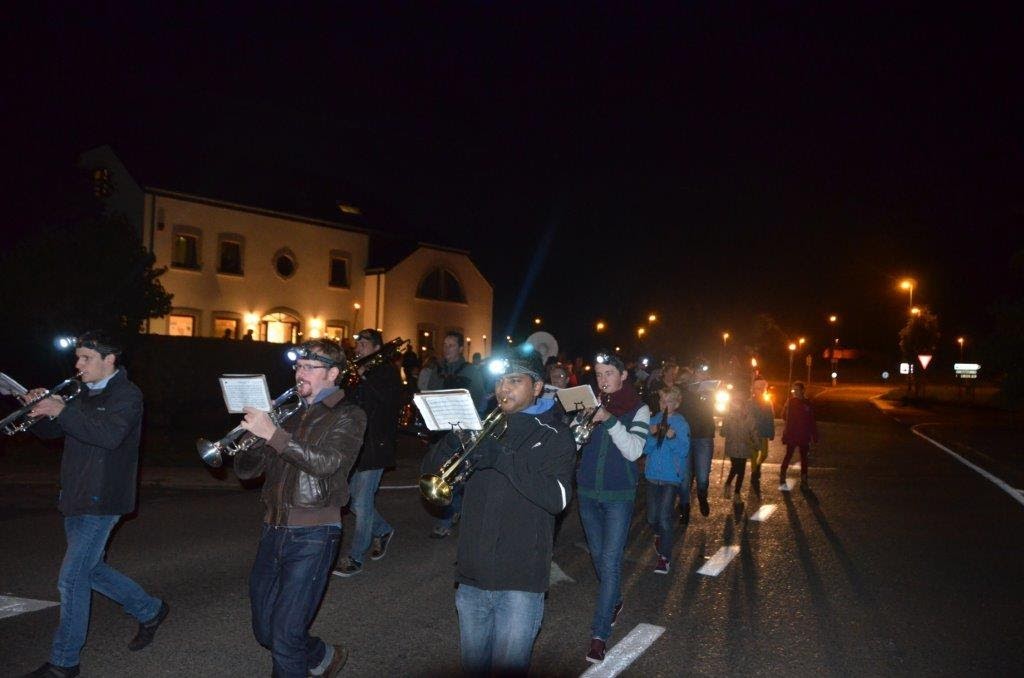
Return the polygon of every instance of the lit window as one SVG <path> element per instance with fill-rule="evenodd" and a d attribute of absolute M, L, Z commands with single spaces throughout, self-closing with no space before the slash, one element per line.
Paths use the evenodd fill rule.
<path fill-rule="evenodd" d="M 232 318 L 215 318 L 213 322 L 213 336 L 228 339 L 234 339 L 238 337 L 238 330 L 239 320 Z"/>
<path fill-rule="evenodd" d="M 190 315 L 168 315 L 168 334 L 172 336 L 194 336 L 195 322 L 195 317 Z"/>

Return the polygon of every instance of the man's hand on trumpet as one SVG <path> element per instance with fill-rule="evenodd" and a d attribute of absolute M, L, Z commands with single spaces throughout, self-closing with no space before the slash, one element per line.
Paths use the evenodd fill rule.
<path fill-rule="evenodd" d="M 257 409 L 252 407 L 244 407 L 245 417 L 239 425 L 244 429 L 263 439 L 268 440 L 272 437 L 277 428 L 271 419 L 269 413 Z"/>

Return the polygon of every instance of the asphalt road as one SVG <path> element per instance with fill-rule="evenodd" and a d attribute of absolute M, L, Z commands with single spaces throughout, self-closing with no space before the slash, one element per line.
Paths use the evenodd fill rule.
<path fill-rule="evenodd" d="M 691 526 L 677 543 L 669 576 L 653 574 L 654 554 L 642 507 L 635 512 L 624 575 L 625 607 L 610 644 L 616 643 L 640 622 L 664 627 L 666 632 L 623 673 L 634 676 L 723 675 L 1023 675 L 1024 508 L 990 483 L 911 433 L 908 424 L 878 410 L 866 399 L 879 389 L 843 388 L 821 392 L 815 399 L 823 441 L 812 452 L 810 492 L 801 492 L 795 468 L 789 475 L 797 490 L 782 494 L 774 481 L 782 449 L 773 443 L 760 498 L 745 491 L 739 508 L 721 496 L 719 439 L 712 477 L 712 514 L 705 520 L 695 510 Z M 269 676 L 270 655 L 256 644 L 250 632 L 246 581 L 257 539 L 261 510 L 255 491 L 188 491 L 143 488 L 138 516 L 120 526 L 111 543 L 107 560 L 171 604 L 171 614 L 151 647 L 137 654 L 125 649 L 136 625 L 111 602 L 95 595 L 89 639 L 82 658 L 83 676 Z M 333 578 L 313 631 L 352 650 L 344 676 L 446 676 L 458 671 L 458 630 L 452 576 L 456 537 L 438 541 L 427 538 L 432 522 L 413 489 L 387 489 L 379 495 L 380 510 L 398 530 L 389 555 L 350 579 Z M 0 487 L 0 594 L 53 601 L 64 540 L 49 488 L 9 484 Z M 597 586 L 576 511 L 572 508 L 556 543 L 556 562 L 571 580 L 553 584 L 533 658 L 535 676 L 576 676 L 591 666 L 584 661 Z M 0 676 L 18 675 L 44 662 L 59 614 L 52 608 L 0 620 Z M 397 470 L 385 475 L 385 485 L 413 484 L 419 449 L 407 439 Z M 724 545 L 739 545 L 739 553 L 717 577 L 696 572 Z M 777 507 L 763 523 L 750 520 L 763 504 Z"/>

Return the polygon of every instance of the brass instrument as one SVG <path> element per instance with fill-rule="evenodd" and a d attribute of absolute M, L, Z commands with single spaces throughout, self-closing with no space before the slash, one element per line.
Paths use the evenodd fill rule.
<path fill-rule="evenodd" d="M 499 438 L 505 433 L 508 424 L 505 414 L 498 406 L 486 416 L 479 431 L 469 431 L 470 440 L 468 444 L 463 443 L 462 448 L 443 463 L 437 474 L 423 474 L 419 480 L 419 487 L 425 499 L 440 506 L 446 506 L 451 503 L 454 488 L 458 483 L 463 482 L 472 474 L 474 462 L 468 459 L 480 443 L 487 437 Z"/>
<path fill-rule="evenodd" d="M 579 446 L 585 445 L 589 440 L 593 431 L 597 424 L 594 420 L 594 416 L 604 405 L 605 394 L 601 393 L 599 397 L 599 405 L 588 412 L 584 409 L 578 413 L 570 424 L 570 428 L 572 432 L 575 443 Z"/>
<path fill-rule="evenodd" d="M 7 435 L 13 435 L 26 431 L 44 417 L 40 416 L 31 416 L 31 411 L 38 403 L 47 398 L 53 396 L 60 397 L 66 404 L 81 394 L 83 386 L 79 378 L 82 372 L 76 372 L 75 376 L 65 380 L 50 389 L 46 389 L 43 393 L 28 401 L 20 408 L 16 410 L 0 421 L 0 431 Z"/>
<path fill-rule="evenodd" d="M 243 437 L 247 432 L 240 424 L 230 431 L 218 441 L 212 442 L 206 439 L 198 439 L 196 444 L 197 450 L 203 462 L 214 468 L 222 467 L 224 455 L 232 456 L 249 449 L 264 440 L 254 435 Z M 303 405 L 302 399 L 298 394 L 297 387 L 293 387 L 284 392 L 273 401 L 270 417 L 275 425 L 279 425 L 301 409 Z"/>
<path fill-rule="evenodd" d="M 342 389 L 348 391 L 356 387 L 362 379 L 361 369 L 368 370 L 381 364 L 389 362 L 411 342 L 400 337 L 396 338 L 384 344 L 375 352 L 349 362 L 339 384 Z"/>

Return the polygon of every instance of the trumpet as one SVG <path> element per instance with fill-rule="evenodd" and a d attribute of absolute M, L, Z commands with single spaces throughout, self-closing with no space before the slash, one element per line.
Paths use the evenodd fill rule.
<path fill-rule="evenodd" d="M 357 358 L 349 362 L 340 384 L 341 389 L 349 390 L 355 388 L 361 380 L 362 376 L 359 371 L 362 368 L 369 369 L 393 360 L 397 354 L 403 351 L 405 347 L 411 343 L 408 339 L 396 338 L 382 345 L 380 349 L 363 357 Z"/>
<path fill-rule="evenodd" d="M 595 414 L 604 406 L 607 393 L 601 393 L 598 398 L 598 405 L 588 412 L 584 410 L 579 411 L 570 424 L 570 428 L 572 432 L 575 443 L 579 446 L 585 445 L 589 440 L 593 431 L 597 424 L 594 420 Z"/>
<path fill-rule="evenodd" d="M 232 456 L 249 449 L 263 440 L 257 436 L 253 435 L 243 437 L 246 431 L 240 424 L 230 431 L 218 441 L 214 442 L 201 438 L 197 440 L 196 445 L 197 450 L 203 462 L 214 468 L 220 468 L 223 464 L 223 455 Z M 273 402 L 270 417 L 275 425 L 280 425 L 286 420 L 302 408 L 303 402 L 295 386 L 280 394 Z"/>
<path fill-rule="evenodd" d="M 65 380 L 28 401 L 23 406 L 0 421 L 0 431 L 9 436 L 26 431 L 44 417 L 30 414 L 35 405 L 47 398 L 53 396 L 59 397 L 66 403 L 71 401 L 81 393 L 83 383 L 78 379 L 82 373 L 77 371 L 74 377 Z"/>
<path fill-rule="evenodd" d="M 469 442 L 442 464 L 437 474 L 423 474 L 419 480 L 419 487 L 425 499 L 440 506 L 446 506 L 451 503 L 455 486 L 464 481 L 472 474 L 474 462 L 469 460 L 470 456 L 486 437 L 500 438 L 507 429 L 508 424 L 505 414 L 498 406 L 488 414 L 482 422 L 481 430 L 468 432 L 471 437 Z"/>

